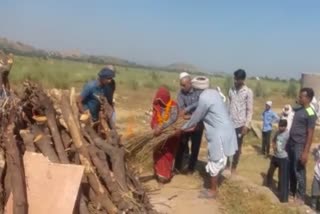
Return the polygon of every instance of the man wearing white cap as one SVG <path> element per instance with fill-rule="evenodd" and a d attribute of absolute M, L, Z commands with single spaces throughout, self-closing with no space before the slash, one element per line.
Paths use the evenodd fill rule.
<path fill-rule="evenodd" d="M 188 173 L 193 173 L 198 159 L 199 150 L 200 148 L 203 131 L 203 126 L 200 122 L 198 126 L 193 132 L 183 134 L 181 142 L 179 148 L 177 152 L 175 163 L 175 168 L 178 172 L 183 170 L 183 160 L 185 154 L 189 155 L 189 148 L 188 143 L 191 138 L 191 153 L 188 165 Z M 198 104 L 199 96 L 203 90 L 194 88 L 192 82 L 191 76 L 187 72 L 182 72 L 179 77 L 180 79 L 180 85 L 181 89 L 178 95 L 177 100 L 181 115 L 192 115 L 196 108 Z"/>
<path fill-rule="evenodd" d="M 265 109 L 263 113 L 262 114 L 263 121 L 262 136 L 262 154 L 266 156 L 267 157 L 269 156 L 270 148 L 270 142 L 272 130 L 272 124 L 279 121 L 279 116 L 271 110 L 272 105 L 272 101 L 267 101 L 265 105 Z"/>

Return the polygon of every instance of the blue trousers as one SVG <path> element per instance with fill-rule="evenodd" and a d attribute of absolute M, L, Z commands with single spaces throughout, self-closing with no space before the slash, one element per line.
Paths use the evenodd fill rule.
<path fill-rule="evenodd" d="M 306 192 L 306 169 L 304 165 L 300 162 L 300 158 L 304 150 L 305 145 L 304 144 L 300 144 L 294 143 L 289 141 L 288 146 L 288 152 L 290 164 L 290 191 L 294 194 L 292 195 L 296 196 L 302 200 L 304 200 Z"/>

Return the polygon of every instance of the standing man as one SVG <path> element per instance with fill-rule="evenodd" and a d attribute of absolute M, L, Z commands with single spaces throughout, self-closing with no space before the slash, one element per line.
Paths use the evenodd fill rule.
<path fill-rule="evenodd" d="M 229 159 L 227 166 L 229 169 L 231 166 L 231 173 L 235 173 L 240 157 L 243 140 L 243 137 L 247 134 L 251 123 L 253 111 L 253 94 L 252 90 L 245 85 L 246 73 L 244 69 L 239 69 L 234 72 L 234 87 L 229 90 L 229 111 L 232 122 L 233 122 L 236 133 L 238 145 L 238 149 L 231 161 Z"/>
<path fill-rule="evenodd" d="M 182 139 L 176 156 L 175 167 L 177 171 L 181 171 L 182 169 L 184 155 L 185 153 L 189 154 L 189 150 L 188 143 L 191 138 L 191 155 L 189 160 L 188 169 L 188 173 L 193 173 L 197 162 L 203 131 L 203 127 L 200 123 L 195 131 L 188 133 L 184 133 L 181 139 Z M 180 74 L 180 83 L 181 89 L 178 95 L 177 102 L 178 100 L 178 106 L 182 115 L 186 115 L 191 116 L 198 104 L 199 97 L 202 91 L 203 90 L 196 89 L 192 87 L 192 81 L 191 77 L 188 73 L 184 72 Z"/>
<path fill-rule="evenodd" d="M 279 121 L 279 117 L 276 113 L 272 111 L 271 106 L 272 108 L 272 101 L 267 101 L 265 105 L 265 109 L 263 113 L 262 114 L 263 121 L 262 136 L 262 154 L 268 157 L 270 152 L 270 143 L 272 131 L 272 124 Z"/>
<path fill-rule="evenodd" d="M 97 80 L 95 80 L 91 81 L 84 86 L 83 90 L 80 95 L 77 99 L 77 105 L 79 109 L 80 113 L 84 113 L 85 111 L 89 111 L 94 122 L 98 120 L 99 120 L 100 103 L 98 97 L 102 95 L 103 96 L 105 96 L 108 102 L 112 107 L 113 105 L 113 95 L 114 91 L 110 83 L 111 83 L 115 75 L 114 71 L 106 67 L 105 67 L 98 74 L 98 76 Z"/>
<path fill-rule="evenodd" d="M 301 106 L 300 108 L 296 109 L 291 128 L 290 133 L 288 144 L 288 152 L 290 164 L 290 189 L 293 194 L 296 198 L 296 202 L 299 204 L 304 204 L 304 202 L 306 191 L 306 166 L 315 128 L 316 124 L 317 116 L 314 110 L 310 105 L 312 100 L 314 96 L 314 91 L 310 88 L 302 88 L 299 95 L 298 102 Z"/>
<path fill-rule="evenodd" d="M 192 115 L 190 120 L 182 127 L 182 131 L 188 132 L 190 129 L 195 128 L 200 121 L 203 121 L 206 131 L 206 138 L 208 142 L 208 162 L 206 166 L 206 171 L 210 174 L 211 178 L 211 188 L 201 192 L 199 197 L 204 198 L 216 198 L 218 191 L 218 180 L 219 176 L 225 167 L 227 162 L 227 157 L 234 155 L 237 148 L 237 142 L 236 135 L 234 130 L 233 125 L 228 114 L 227 109 L 218 91 L 213 89 L 205 89 L 201 94 L 199 100 L 198 106 L 195 111 Z"/>
<path fill-rule="evenodd" d="M 114 95 L 115 93 L 116 87 L 116 83 L 114 79 L 113 78 L 109 84 L 111 88 L 112 92 L 112 106 L 114 107 L 115 103 Z M 115 76 L 116 70 L 115 66 L 114 66 L 111 64 L 107 64 L 106 67 L 107 68 L 114 72 L 114 76 Z M 113 108 L 112 119 L 115 124 L 116 121 L 116 115 L 115 108 L 114 108 Z"/>

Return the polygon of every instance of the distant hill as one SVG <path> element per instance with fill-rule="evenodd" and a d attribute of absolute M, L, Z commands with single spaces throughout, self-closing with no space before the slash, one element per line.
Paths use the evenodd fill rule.
<path fill-rule="evenodd" d="M 60 51 L 49 51 L 41 49 L 36 48 L 30 45 L 19 42 L 9 40 L 9 39 L 0 37 L 0 49 L 8 53 L 12 53 L 16 55 L 31 56 L 47 58 L 67 59 L 71 60 L 88 62 L 100 64 L 106 64 L 110 63 L 118 65 L 131 66 L 137 66 L 136 63 L 127 60 L 114 57 L 104 56 L 100 56 L 84 54 L 81 53 L 77 50 L 58 52 Z"/>
<path fill-rule="evenodd" d="M 175 63 L 168 66 L 148 66 L 140 64 L 116 57 L 108 56 L 90 55 L 81 53 L 79 50 L 73 50 L 60 52 L 58 51 L 43 50 L 21 42 L 9 40 L 10 39 L 0 37 L 0 49 L 7 53 L 12 53 L 16 55 L 45 58 L 45 59 L 49 58 L 60 59 L 66 59 L 75 61 L 88 62 L 96 64 L 101 64 L 105 65 L 110 63 L 111 64 L 124 66 L 141 68 L 145 68 L 152 71 L 157 70 L 163 70 L 173 72 L 179 72 L 186 71 L 186 72 L 202 74 L 199 69 L 195 66 L 187 63 Z"/>
<path fill-rule="evenodd" d="M 199 69 L 195 66 L 191 64 L 185 63 L 175 63 L 168 65 L 166 68 L 173 70 L 178 70 L 188 72 L 197 72 L 201 70 Z"/>
<path fill-rule="evenodd" d="M 34 48 L 33 46 L 25 44 L 21 42 L 16 42 L 3 38 L 0 37 L 0 49 L 1 49 L 6 52 L 10 52 L 14 54 L 27 55 L 32 55 L 30 54 L 37 56 L 42 56 L 47 54 L 46 51 Z"/>

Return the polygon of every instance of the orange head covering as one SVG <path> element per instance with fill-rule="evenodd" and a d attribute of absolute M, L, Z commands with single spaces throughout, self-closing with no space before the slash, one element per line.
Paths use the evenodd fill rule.
<path fill-rule="evenodd" d="M 153 113 L 152 117 L 151 126 L 153 128 L 157 125 L 158 121 L 157 120 L 157 112 L 159 112 L 161 111 L 161 107 L 167 105 L 167 104 L 171 99 L 170 93 L 168 89 L 165 87 L 160 87 L 157 91 L 153 101 Z"/>

